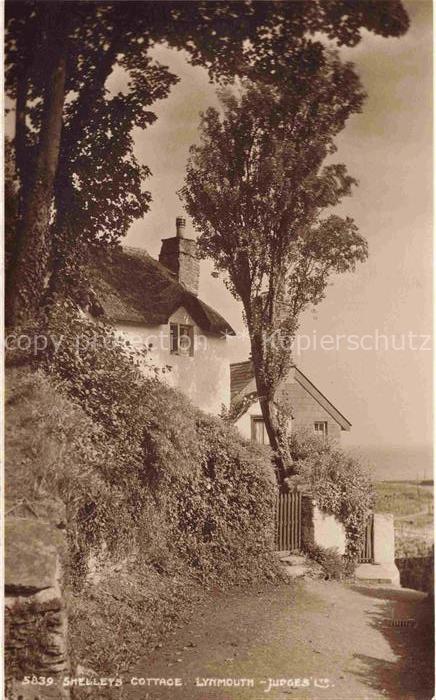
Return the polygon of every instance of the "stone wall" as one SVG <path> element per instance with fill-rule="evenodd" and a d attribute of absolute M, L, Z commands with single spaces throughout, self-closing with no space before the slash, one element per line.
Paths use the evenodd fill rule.
<path fill-rule="evenodd" d="M 279 389 L 280 395 L 284 397 L 284 401 L 290 403 L 294 417 L 290 426 L 290 431 L 307 431 L 314 435 L 314 425 L 316 421 L 327 422 L 327 432 L 329 439 L 338 443 L 341 437 L 341 430 L 338 424 L 334 421 L 330 415 L 302 386 L 295 381 L 289 380 Z M 247 410 L 235 423 L 235 424 L 242 436 L 248 440 L 252 440 L 252 431 L 251 422 L 253 417 L 261 417 L 262 413 L 259 401 L 254 401 Z"/>
<path fill-rule="evenodd" d="M 62 531 L 51 521 L 39 519 L 37 512 L 25 513 L 21 507 L 11 509 L 13 516 L 5 518 L 5 671 L 6 699 L 11 700 L 33 700 L 47 698 L 69 698 L 69 689 L 61 687 L 63 676 L 69 674 L 69 660 L 67 644 L 67 616 L 61 563 L 65 545 Z"/>
<path fill-rule="evenodd" d="M 177 280 L 185 286 L 193 294 L 198 295 L 200 270 L 200 264 L 197 255 L 197 245 L 195 240 L 176 237 L 162 239 L 162 246 L 159 258 L 159 262 L 170 270 L 175 273 Z"/>
<path fill-rule="evenodd" d="M 341 437 L 341 431 L 340 427 L 327 411 L 309 394 L 307 390 L 296 381 L 289 378 L 280 388 L 279 392 L 291 406 L 294 417 L 291 430 L 296 431 L 302 431 L 306 430 L 313 434 L 314 430 L 314 423 L 319 421 L 327 423 L 327 432 L 329 439 L 334 441 L 339 442 Z"/>
<path fill-rule="evenodd" d="M 400 582 L 403 587 L 410 588 L 428 593 L 434 596 L 434 549 L 430 556 L 424 557 L 398 557 L 395 561 L 400 573 Z"/>

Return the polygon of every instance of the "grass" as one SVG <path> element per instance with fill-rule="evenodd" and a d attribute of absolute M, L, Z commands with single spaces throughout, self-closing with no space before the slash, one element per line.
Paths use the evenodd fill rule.
<path fill-rule="evenodd" d="M 141 557 L 127 558 L 114 566 L 109 557 L 107 562 L 99 562 L 79 590 L 73 585 L 68 587 L 69 640 L 73 669 L 77 664 L 107 676 L 126 668 L 139 653 L 150 650 L 188 612 L 202 593 L 186 571 L 160 574 Z M 89 471 L 80 452 L 80 444 L 90 427 L 90 419 L 68 399 L 60 394 L 41 372 L 33 374 L 24 369 L 12 369 L 6 373 L 7 394 L 6 398 L 7 418 L 5 429 L 6 457 L 5 471 L 6 489 L 6 511 L 24 500 L 34 509 L 69 502 L 67 511 L 71 511 L 75 493 L 82 489 L 89 490 Z M 63 562 L 69 585 L 72 565 L 69 555 Z M 67 534 L 72 535 L 72 524 L 67 521 Z"/>
<path fill-rule="evenodd" d="M 395 548 L 397 557 L 419 557 L 428 556 L 433 540 L 433 485 L 424 486 L 411 482 L 396 482 L 386 481 L 375 483 L 375 491 L 376 495 L 375 512 L 386 512 L 393 513 L 395 526 Z"/>
<path fill-rule="evenodd" d="M 283 575 L 270 551 L 268 541 L 259 540 L 260 517 L 244 520 L 244 547 L 235 524 L 235 503 L 241 503 L 261 514 L 265 529 L 271 525 L 268 505 L 259 510 L 268 481 L 261 480 L 255 469 L 256 462 L 245 457 L 246 448 L 239 438 L 217 422 L 204 416 L 200 424 L 195 408 L 186 418 L 187 403 L 169 389 L 160 389 L 166 398 L 171 397 L 173 425 L 180 426 L 180 445 L 188 434 L 190 453 L 199 433 L 186 431 L 202 428 L 201 439 L 213 440 L 215 462 L 208 461 L 206 467 L 215 469 L 212 481 L 218 497 L 206 500 L 207 490 L 195 482 L 168 477 L 172 444 L 165 433 L 154 433 L 160 440 L 159 464 L 166 479 L 156 483 L 155 498 L 146 499 L 151 489 L 146 485 L 137 495 L 141 482 L 134 471 L 125 472 L 130 465 L 125 459 L 118 472 L 118 447 L 63 390 L 61 386 L 41 371 L 31 372 L 25 367 L 7 369 L 5 445 L 6 513 L 24 501 L 36 512 L 61 510 L 66 526 L 66 546 L 62 561 L 68 611 L 69 643 L 73 673 L 78 666 L 105 677 L 127 670 L 138 655 L 150 652 L 192 613 L 210 583 L 220 587 L 273 578 L 279 582 Z M 183 528 L 186 513 L 193 513 L 193 524 L 200 498 L 209 517 L 221 525 L 213 543 L 204 537 L 204 529 Z M 170 540 L 171 510 L 180 503 L 179 538 Z M 165 502 L 169 482 L 174 490 L 173 501 Z M 164 425 L 165 414 L 152 413 L 158 425 Z M 149 406 L 155 411 L 162 405 L 152 396 Z M 200 451 L 191 469 L 203 467 Z M 138 515 L 131 503 L 141 508 Z M 169 403 L 161 400 L 166 412 Z M 100 688 L 98 698 L 106 697 Z M 256 453 L 259 466 L 264 464 Z"/>
<path fill-rule="evenodd" d="M 375 483 L 376 502 L 375 503 L 375 512 L 386 512 L 391 513 L 395 516 L 413 515 L 425 511 L 429 511 L 433 503 L 433 488 L 417 485 L 410 482 L 398 482 L 384 481 Z"/>

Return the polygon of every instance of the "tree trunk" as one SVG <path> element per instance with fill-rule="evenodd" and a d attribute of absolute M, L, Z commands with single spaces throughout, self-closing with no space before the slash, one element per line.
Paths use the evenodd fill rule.
<path fill-rule="evenodd" d="M 15 146 L 15 159 L 16 171 L 19 178 L 21 192 L 25 192 L 26 177 L 29 167 L 29 162 L 27 161 L 26 140 L 26 115 L 27 95 L 28 89 L 26 72 L 25 74 L 24 70 L 18 81 L 16 101 L 15 136 L 14 142 Z"/>
<path fill-rule="evenodd" d="M 50 248 L 48 235 L 53 198 L 54 182 L 58 165 L 65 91 L 67 52 L 68 19 L 65 15 L 65 7 L 54 3 L 47 10 L 47 49 L 56 46 L 52 51 L 52 69 L 47 81 L 44 98 L 44 105 L 38 149 L 34 168 L 29 185 L 25 192 L 21 218 L 18 226 L 16 254 L 9 277 L 6 299 L 6 325 L 15 325 L 24 321 L 37 311 L 43 294 Z"/>
<path fill-rule="evenodd" d="M 77 152 L 77 143 L 83 131 L 91 124 L 96 96 L 104 93 L 106 80 L 111 73 L 123 40 L 121 27 L 115 26 L 108 47 L 95 69 L 92 81 L 85 86 L 78 97 L 75 112 L 68 124 L 67 132 L 62 141 L 59 162 L 62 176 L 57 178 L 54 191 L 56 211 L 56 217 L 53 227 L 53 239 L 50 276 L 47 292 L 47 297 L 50 301 L 58 295 L 66 294 L 74 298 L 75 293 L 81 298 L 85 290 L 77 288 L 83 286 L 81 267 L 86 250 L 86 246 L 81 238 L 81 232 L 74 225 L 74 197 L 72 187 L 72 180 Z"/>
<path fill-rule="evenodd" d="M 263 351 L 263 342 L 261 334 L 250 332 L 252 357 L 258 397 L 264 421 L 271 447 L 275 455 L 276 476 L 279 485 L 283 487 L 286 477 L 292 473 L 292 460 L 288 446 L 288 437 L 286 429 L 282 424 L 279 414 L 279 404 L 276 397 L 279 381 L 272 379 L 269 375 L 265 355 Z"/>
<path fill-rule="evenodd" d="M 274 452 L 275 458 L 276 477 L 279 485 L 283 486 L 286 478 L 292 474 L 292 460 L 287 443 L 288 439 L 287 431 L 281 423 L 279 415 L 279 407 L 275 397 L 276 391 L 269 390 L 262 384 L 257 384 L 259 400 L 263 418 L 268 435 L 271 448 Z"/>

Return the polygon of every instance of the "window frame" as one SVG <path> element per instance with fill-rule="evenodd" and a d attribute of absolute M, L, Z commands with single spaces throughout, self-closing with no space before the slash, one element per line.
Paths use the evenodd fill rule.
<path fill-rule="evenodd" d="M 170 354 L 182 356 L 194 356 L 194 326 L 191 324 L 170 322 Z M 182 337 L 188 337 L 190 340 L 189 348 L 183 349 L 180 342 Z M 188 332 L 181 332 L 182 329 Z"/>
<path fill-rule="evenodd" d="M 327 440 L 328 434 L 328 421 L 314 421 L 314 431 L 315 435 L 320 436 L 321 436 L 323 440 Z M 323 426 L 323 429 L 317 429 L 317 426 Z"/>
<path fill-rule="evenodd" d="M 174 323 L 170 323 L 170 354 L 177 354 L 179 345 L 179 325 Z"/>
<path fill-rule="evenodd" d="M 256 444 L 269 445 L 269 439 L 264 419 L 262 415 L 251 415 L 251 441 Z M 262 424 L 263 430 L 262 434 L 263 442 L 259 442 L 255 439 L 256 437 L 256 423 Z"/>

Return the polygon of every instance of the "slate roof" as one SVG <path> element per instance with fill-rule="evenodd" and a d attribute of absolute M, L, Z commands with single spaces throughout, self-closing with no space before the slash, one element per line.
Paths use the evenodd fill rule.
<path fill-rule="evenodd" d="M 256 386 L 252 360 L 230 364 L 231 398 L 231 403 L 235 404 L 239 400 L 256 392 Z M 342 430 L 349 431 L 352 425 L 300 370 L 294 365 L 294 378 L 329 414 L 340 426 Z"/>
<path fill-rule="evenodd" d="M 221 315 L 190 292 L 177 280 L 172 272 L 155 260 L 143 249 L 126 247 L 113 251 L 108 255 L 88 264 L 88 273 L 93 292 L 94 305 L 109 321 L 150 326 L 166 324 L 170 316 L 182 305 L 187 310 L 195 322 L 203 331 L 216 335 L 235 335 L 234 331 Z"/>
<path fill-rule="evenodd" d="M 231 403 L 235 398 L 248 384 L 255 377 L 251 360 L 230 364 L 231 399 Z"/>

